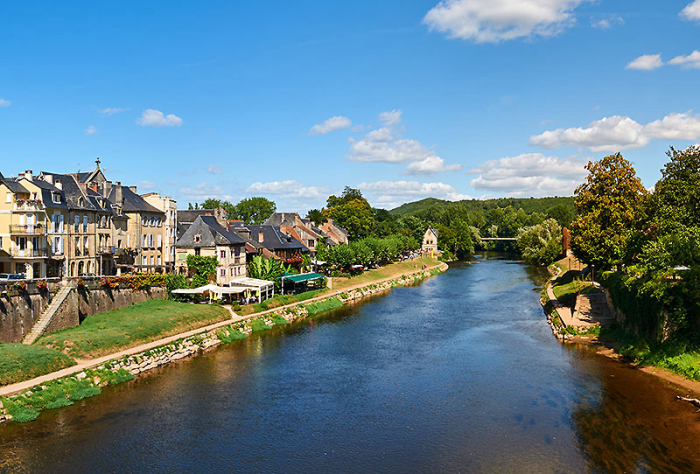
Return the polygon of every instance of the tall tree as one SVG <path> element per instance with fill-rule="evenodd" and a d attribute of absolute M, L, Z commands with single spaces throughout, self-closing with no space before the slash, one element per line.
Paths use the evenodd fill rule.
<path fill-rule="evenodd" d="M 576 256 L 584 262 L 597 264 L 600 268 L 609 268 L 629 258 L 626 247 L 628 240 L 644 226 L 647 191 L 642 184 L 630 162 L 626 160 L 619 153 L 587 164 L 586 168 L 589 172 L 586 182 L 577 188 L 575 203 L 579 216 L 571 223 L 572 249 Z"/>
<path fill-rule="evenodd" d="M 653 223 L 659 234 L 663 235 L 680 232 L 693 227 L 700 227 L 700 146 L 695 145 L 681 151 L 677 151 L 672 147 L 667 154 L 670 160 L 661 171 L 662 177 L 657 183 L 652 197 Z"/>
<path fill-rule="evenodd" d="M 354 189 L 346 186 L 341 196 L 329 196 L 327 203 L 327 207 L 323 212 L 324 216 L 331 218 L 339 225 L 348 231 L 351 239 L 359 239 L 369 236 L 370 232 L 375 224 L 374 211 L 358 189 Z"/>
<path fill-rule="evenodd" d="M 327 221 L 327 217 L 325 216 L 324 215 L 322 211 L 318 209 L 310 209 L 307 214 L 307 218 L 311 220 L 314 224 L 318 226 L 322 224 Z"/>
<path fill-rule="evenodd" d="M 256 225 L 263 224 L 276 210 L 276 204 L 272 201 L 263 197 L 250 197 L 242 200 L 234 206 L 234 212 L 235 218 L 243 220 L 247 224 Z"/>

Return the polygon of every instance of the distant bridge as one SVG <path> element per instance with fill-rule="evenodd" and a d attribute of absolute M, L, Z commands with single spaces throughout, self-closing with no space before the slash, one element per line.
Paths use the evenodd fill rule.
<path fill-rule="evenodd" d="M 517 241 L 517 238 L 483 238 L 483 237 L 479 239 L 482 241 L 510 241 L 514 242 Z"/>

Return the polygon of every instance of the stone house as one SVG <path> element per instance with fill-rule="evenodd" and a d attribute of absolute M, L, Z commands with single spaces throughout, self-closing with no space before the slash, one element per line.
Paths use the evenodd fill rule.
<path fill-rule="evenodd" d="M 429 227 L 426 231 L 424 235 L 421 247 L 421 252 L 433 256 L 438 256 L 438 232 L 436 229 Z"/>

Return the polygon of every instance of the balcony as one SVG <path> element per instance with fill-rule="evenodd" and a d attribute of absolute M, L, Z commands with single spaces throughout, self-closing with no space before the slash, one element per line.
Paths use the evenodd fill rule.
<path fill-rule="evenodd" d="M 99 247 L 98 248 L 98 253 L 101 254 L 115 254 L 117 249 L 113 246 L 101 246 Z"/>
<path fill-rule="evenodd" d="M 47 249 L 11 249 L 10 254 L 12 257 L 19 258 L 43 258 L 47 256 Z"/>
<path fill-rule="evenodd" d="M 18 201 L 14 203 L 13 208 L 14 211 L 23 212 L 27 212 L 44 211 L 44 204 L 40 201 L 36 201 L 28 200 L 26 201 Z"/>
<path fill-rule="evenodd" d="M 35 235 L 44 233 L 44 225 L 39 223 L 40 224 L 18 225 L 10 225 L 10 233 L 16 235 Z"/>

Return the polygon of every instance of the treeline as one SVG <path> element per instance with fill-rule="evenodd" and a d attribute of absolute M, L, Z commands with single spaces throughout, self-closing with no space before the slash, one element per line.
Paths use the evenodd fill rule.
<path fill-rule="evenodd" d="M 327 247 L 321 243 L 317 249 L 317 258 L 341 268 L 345 268 L 355 265 L 368 265 L 389 263 L 407 251 L 420 249 L 420 243 L 412 237 L 403 235 L 393 235 L 385 238 L 371 237 L 353 241 L 346 245 L 344 244 Z"/>
<path fill-rule="evenodd" d="M 608 156 L 587 166 L 589 173 L 587 181 L 576 190 L 575 204 L 579 215 L 571 226 L 572 250 L 579 259 L 607 272 L 602 273 L 602 281 L 609 289 L 616 306 L 624 310 L 628 329 L 651 340 L 660 340 L 672 333 L 694 338 L 696 344 L 700 328 L 700 146 L 693 146 L 681 152 L 671 148 L 667 155 L 669 160 L 661 171 L 662 176 L 651 192 L 643 186 L 632 165 L 619 154 Z"/>

